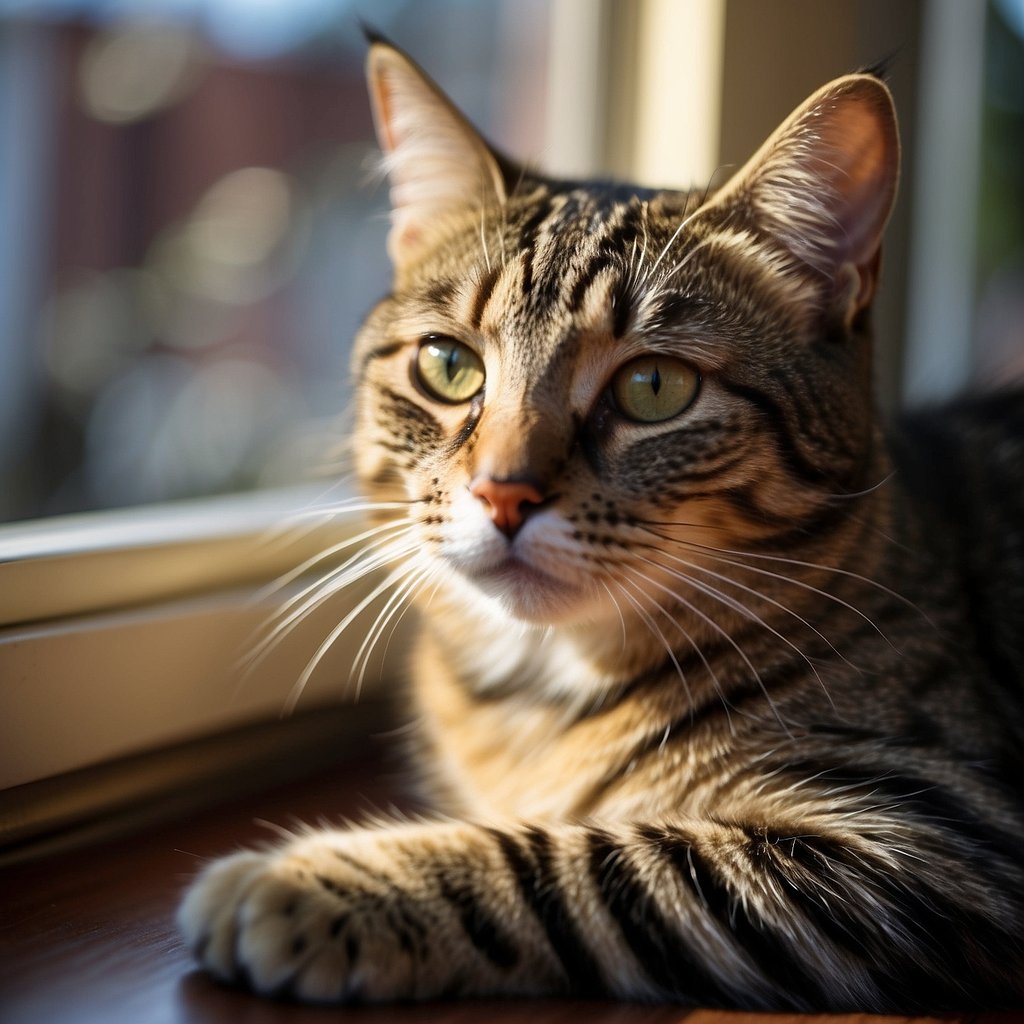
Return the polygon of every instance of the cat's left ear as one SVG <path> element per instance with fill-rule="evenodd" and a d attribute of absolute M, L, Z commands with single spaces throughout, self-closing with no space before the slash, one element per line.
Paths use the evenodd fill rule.
<path fill-rule="evenodd" d="M 881 239 L 895 199 L 899 172 L 900 148 L 894 108 L 890 92 L 881 80 L 867 73 L 840 77 L 811 96 L 774 132 L 750 161 L 713 198 L 708 206 L 734 210 L 741 219 L 750 218 L 800 261 L 821 272 L 832 285 L 826 301 L 848 321 L 872 299 L 876 285 Z"/>
<path fill-rule="evenodd" d="M 396 267 L 412 261 L 426 249 L 447 215 L 454 211 L 505 199 L 505 180 L 498 159 L 478 133 L 434 83 L 410 58 L 386 41 L 374 39 L 367 58 L 367 78 L 379 144 L 385 154 L 386 168 L 391 187 L 392 225 L 387 248 Z"/>

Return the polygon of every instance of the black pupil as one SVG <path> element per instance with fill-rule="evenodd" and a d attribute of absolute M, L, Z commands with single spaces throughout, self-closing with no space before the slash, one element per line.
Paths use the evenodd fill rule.
<path fill-rule="evenodd" d="M 651 376 L 650 383 L 655 396 L 659 394 L 661 386 L 661 376 L 656 365 Z"/>
<path fill-rule="evenodd" d="M 447 378 L 450 383 L 458 373 L 458 352 L 455 346 L 450 346 L 446 357 L 445 366 Z"/>

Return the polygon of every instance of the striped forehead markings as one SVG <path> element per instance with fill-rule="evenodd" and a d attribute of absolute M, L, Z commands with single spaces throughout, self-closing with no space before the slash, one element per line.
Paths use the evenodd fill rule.
<path fill-rule="evenodd" d="M 469 325 L 474 331 L 479 330 L 486 307 L 504 270 L 503 266 L 495 266 L 484 273 L 475 291 L 469 313 Z"/>
<path fill-rule="evenodd" d="M 533 262 L 538 234 L 552 212 L 553 206 L 550 195 L 546 195 L 542 201 L 538 203 L 537 208 L 524 224 L 520 230 L 523 257 L 521 287 L 524 296 L 528 296 L 532 290 L 533 282 Z"/>

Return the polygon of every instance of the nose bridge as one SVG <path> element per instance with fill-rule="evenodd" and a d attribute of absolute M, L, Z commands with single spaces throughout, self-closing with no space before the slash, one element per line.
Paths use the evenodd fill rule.
<path fill-rule="evenodd" d="M 530 402 L 521 394 L 514 402 L 507 401 L 485 409 L 478 424 L 469 473 L 472 479 L 487 478 L 499 481 L 517 480 L 529 481 L 544 490 L 564 448 L 564 429 L 556 416 Z"/>

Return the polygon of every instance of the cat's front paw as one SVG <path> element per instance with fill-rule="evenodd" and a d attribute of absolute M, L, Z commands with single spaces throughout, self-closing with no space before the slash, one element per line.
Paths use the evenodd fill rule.
<path fill-rule="evenodd" d="M 423 997 L 430 975 L 416 966 L 427 967 L 434 956 L 422 907 L 411 906 L 405 894 L 387 876 L 346 851 L 343 843 L 304 839 L 272 853 L 237 853 L 214 862 L 192 883 L 179 909 L 178 922 L 184 939 L 200 963 L 221 980 L 241 983 L 262 994 L 288 996 L 310 1001 L 348 1002 Z"/>
<path fill-rule="evenodd" d="M 240 972 L 236 952 L 243 905 L 250 890 L 266 873 L 271 859 L 270 855 L 247 851 L 221 858 L 209 865 L 191 884 L 178 910 L 177 922 L 184 941 L 197 960 L 213 974 L 223 980 L 235 980 Z"/>

